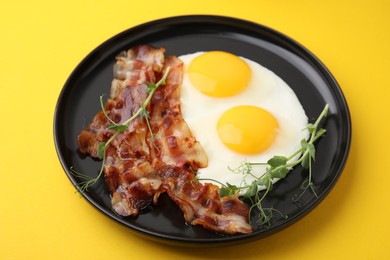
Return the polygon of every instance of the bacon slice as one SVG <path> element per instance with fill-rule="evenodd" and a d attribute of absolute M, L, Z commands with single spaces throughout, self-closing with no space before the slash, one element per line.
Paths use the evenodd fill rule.
<path fill-rule="evenodd" d="M 149 46 L 142 45 L 120 54 L 114 67 L 114 79 L 111 87 L 110 98 L 105 105 L 105 109 L 111 121 L 121 124 L 134 115 L 148 95 L 146 82 L 157 82 L 169 65 L 170 69 L 165 85 L 160 86 L 154 94 L 150 104 L 147 108 L 149 115 L 149 125 L 139 117 L 132 121 L 125 132 L 117 135 L 106 149 L 106 160 L 104 168 L 105 178 L 112 196 L 112 207 L 121 216 L 135 216 L 152 202 L 157 204 L 160 193 L 166 192 L 171 198 L 182 210 L 186 221 L 194 225 L 201 225 L 210 230 L 229 234 L 242 233 L 251 233 L 252 229 L 248 222 L 248 207 L 237 198 L 219 198 L 218 193 L 219 187 L 211 184 L 202 184 L 196 181 L 194 174 L 200 167 L 207 167 L 207 157 L 203 149 L 193 136 L 181 114 L 180 93 L 180 87 L 183 75 L 183 63 L 174 56 L 164 57 L 164 49 L 155 49 Z M 112 123 L 101 110 L 88 126 L 80 132 L 78 139 L 79 147 L 81 152 L 97 157 L 97 151 L 100 142 L 106 142 L 115 132 L 105 128 Z"/>
<path fill-rule="evenodd" d="M 202 184 L 196 180 L 192 173 L 184 168 L 178 168 L 167 166 L 159 169 L 159 173 L 164 181 L 163 186 L 172 200 L 180 207 L 184 214 L 185 220 L 192 225 L 200 225 L 209 230 L 228 234 L 243 233 L 252 233 L 252 228 L 248 223 L 248 207 L 236 197 L 226 197 L 220 198 L 218 194 L 219 187 L 210 183 Z"/>
<path fill-rule="evenodd" d="M 164 53 L 165 49 L 155 49 L 147 45 L 143 45 L 131 49 L 127 52 L 123 52 L 115 58 L 118 60 L 114 66 L 114 77 L 110 92 L 110 97 L 105 106 L 108 115 L 114 122 L 119 124 L 124 122 L 138 110 L 141 104 L 147 95 L 145 91 L 147 87 L 146 82 L 156 82 L 156 74 L 161 73 L 165 60 Z M 107 141 L 112 135 L 113 131 L 106 130 L 106 127 L 112 123 L 108 120 L 101 110 L 93 119 L 91 123 L 80 133 L 78 138 L 79 148 L 82 153 L 90 154 L 93 157 L 98 157 L 98 147 L 99 143 Z M 132 124 L 138 123 L 134 120 Z"/>

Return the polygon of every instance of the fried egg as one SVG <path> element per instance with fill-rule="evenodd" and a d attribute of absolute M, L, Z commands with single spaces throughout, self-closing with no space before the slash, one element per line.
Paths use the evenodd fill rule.
<path fill-rule="evenodd" d="M 253 181 L 253 176 L 247 176 L 243 180 L 243 175 L 235 173 L 231 170 L 237 168 L 245 162 L 259 162 L 264 163 L 276 155 L 288 157 L 300 148 L 300 143 L 303 138 L 307 139 L 309 134 L 306 128 L 308 119 L 303 108 L 293 90 L 276 74 L 259 64 L 249 59 L 220 51 L 210 51 L 184 55 L 179 57 L 183 61 L 185 70 L 181 92 L 182 114 L 193 134 L 203 147 L 208 157 L 208 166 L 198 170 L 198 178 L 206 180 L 201 182 L 211 182 L 207 179 L 239 186 Z M 266 166 L 260 165 L 253 168 L 253 172 L 259 177 L 265 172 Z M 298 160 L 297 156 L 292 160 Z"/>

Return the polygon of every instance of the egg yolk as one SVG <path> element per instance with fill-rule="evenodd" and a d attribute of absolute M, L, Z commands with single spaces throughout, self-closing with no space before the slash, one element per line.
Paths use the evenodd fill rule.
<path fill-rule="evenodd" d="M 220 51 L 210 51 L 202 54 L 196 57 L 190 64 L 187 71 L 191 84 L 201 92 L 206 95 L 214 97 L 224 97 L 236 95 L 245 89 L 251 77 L 251 70 L 247 63 L 239 57 L 229 53 Z"/>
<path fill-rule="evenodd" d="M 270 147 L 275 138 L 278 126 L 278 122 L 272 114 L 261 108 L 254 106 L 237 106 L 225 111 L 220 118 L 217 124 L 217 129 L 219 137 L 224 144 L 226 146 L 232 150 L 242 154 L 258 154 Z"/>

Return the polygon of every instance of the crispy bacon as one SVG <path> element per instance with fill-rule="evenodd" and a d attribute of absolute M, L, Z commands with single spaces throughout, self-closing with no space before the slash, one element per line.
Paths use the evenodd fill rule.
<path fill-rule="evenodd" d="M 156 74 L 161 73 L 165 60 L 164 53 L 165 49 L 155 49 L 149 46 L 143 45 L 134 48 L 122 53 L 116 57 L 117 61 L 114 67 L 114 77 L 110 92 L 110 97 L 105 106 L 108 116 L 116 123 L 122 123 L 130 117 L 140 106 L 147 95 L 146 90 L 147 86 L 144 82 L 156 82 Z M 93 119 L 91 123 L 80 133 L 78 138 L 79 148 L 81 152 L 89 154 L 93 157 L 98 157 L 97 150 L 100 142 L 106 142 L 111 136 L 113 132 L 105 129 L 111 123 L 101 110 Z M 136 120 L 131 124 L 137 124 Z"/>
<path fill-rule="evenodd" d="M 218 194 L 219 187 L 212 184 L 202 184 L 196 181 L 194 174 L 200 167 L 207 167 L 207 157 L 202 147 L 192 135 L 190 130 L 182 117 L 180 99 L 180 87 L 183 75 L 183 63 L 174 56 L 164 57 L 164 49 L 155 49 L 149 46 L 142 45 L 120 54 L 114 67 L 114 79 L 111 87 L 110 98 L 105 105 L 105 110 L 111 120 L 107 119 L 102 111 L 97 114 L 89 125 L 79 134 L 78 141 L 81 152 L 97 157 L 99 142 L 106 142 L 116 132 L 105 129 L 113 122 L 120 124 L 135 114 L 147 96 L 147 82 L 157 82 L 169 65 L 170 69 L 164 85 L 160 86 L 156 91 L 147 109 L 149 114 L 150 131 L 145 119 L 138 117 L 130 123 L 126 131 L 122 134 L 118 134 L 106 149 L 106 160 L 104 168 L 105 178 L 112 196 L 112 207 L 121 216 L 135 216 L 152 202 L 156 204 L 161 193 L 166 192 L 170 197 L 182 210 L 186 221 L 194 225 L 201 225 L 210 230 L 229 234 L 242 233 L 251 233 L 252 229 L 248 222 L 248 207 L 236 197 L 232 198 L 220 198 Z"/>
<path fill-rule="evenodd" d="M 243 233 L 251 233 L 252 229 L 248 222 L 248 207 L 236 197 L 226 197 L 220 198 L 218 194 L 219 187 L 210 183 L 202 184 L 196 180 L 192 173 L 184 168 L 166 166 L 158 170 L 163 180 L 163 186 L 172 200 L 180 207 L 184 214 L 185 220 L 192 225 L 200 225 L 209 230 L 228 234 Z"/>

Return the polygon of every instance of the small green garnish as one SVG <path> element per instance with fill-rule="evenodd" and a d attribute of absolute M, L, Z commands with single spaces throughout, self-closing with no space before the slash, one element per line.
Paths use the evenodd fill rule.
<path fill-rule="evenodd" d="M 307 128 L 310 134 L 309 140 L 303 139 L 301 142 L 301 148 L 288 157 L 280 156 L 274 156 L 265 163 L 249 162 L 244 162 L 238 167 L 230 170 L 236 173 L 242 174 L 244 180 L 247 176 L 251 176 L 255 179 L 252 183 L 241 186 L 237 186 L 227 183 L 222 186 L 219 192 L 220 197 L 229 196 L 238 196 L 241 190 L 247 190 L 243 195 L 243 197 L 251 201 L 250 213 L 256 208 L 259 212 L 259 217 L 258 224 L 261 226 L 270 226 L 274 211 L 286 219 L 288 217 L 278 210 L 273 208 L 263 208 L 262 203 L 264 199 L 273 187 L 273 180 L 285 178 L 291 169 L 295 166 L 300 164 L 306 169 L 308 169 L 308 177 L 301 185 L 302 192 L 296 195 L 292 198 L 294 202 L 297 202 L 309 188 L 313 193 L 317 197 L 312 180 L 312 162 L 315 158 L 315 149 L 314 142 L 326 133 L 326 130 L 322 128 L 318 129 L 320 122 L 327 115 L 329 106 L 327 104 L 314 124 L 308 124 Z M 258 175 L 253 172 L 253 165 L 266 165 L 267 167 L 265 173 Z M 265 187 L 264 193 L 260 196 L 259 187 Z M 295 161 L 290 161 L 299 154 L 301 155 L 299 159 Z"/>
<path fill-rule="evenodd" d="M 100 104 L 102 111 L 105 116 L 111 123 L 115 125 L 116 123 L 110 118 L 109 117 L 105 109 L 104 102 L 103 103 L 103 98 L 104 94 L 100 96 L 99 101 L 100 99 Z"/>
<path fill-rule="evenodd" d="M 128 124 L 138 117 L 140 117 L 140 121 L 145 120 L 152 137 L 154 138 L 149 121 L 149 114 L 146 108 L 150 102 L 155 92 L 160 85 L 164 85 L 167 77 L 171 67 L 167 67 L 163 76 L 156 84 L 152 83 L 147 83 L 147 87 L 146 92 L 148 96 L 140 106 L 140 107 L 133 116 L 126 120 L 124 123 L 120 124 L 115 123 L 112 119 L 109 118 L 105 110 L 103 102 L 103 95 L 100 96 L 100 104 L 103 112 L 107 119 L 112 123 L 105 128 L 108 130 L 116 131 L 115 132 L 108 141 L 99 143 L 98 148 L 98 158 L 102 160 L 101 168 L 97 176 L 93 178 L 89 176 L 78 172 L 72 167 L 70 169 L 71 173 L 78 178 L 82 179 L 84 180 L 76 185 L 79 192 L 83 193 L 84 191 L 88 191 L 88 188 L 92 186 L 100 179 L 103 174 L 105 164 L 106 160 L 106 150 L 109 145 L 114 139 L 118 135 L 125 132 L 128 127 Z"/>

